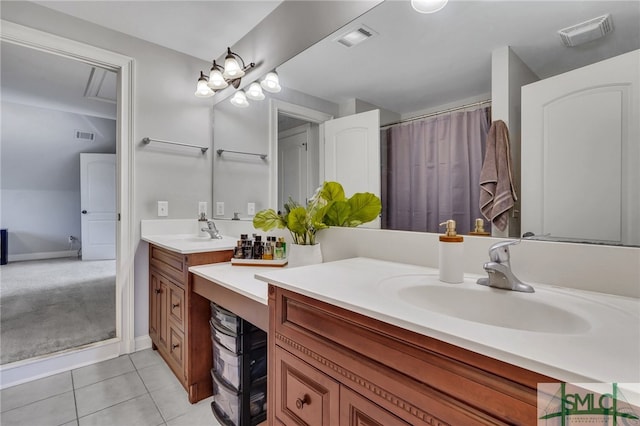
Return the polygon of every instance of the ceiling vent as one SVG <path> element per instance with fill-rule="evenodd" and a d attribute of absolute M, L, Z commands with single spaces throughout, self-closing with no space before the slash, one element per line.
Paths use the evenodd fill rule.
<path fill-rule="evenodd" d="M 75 138 L 76 140 L 89 141 L 94 141 L 95 139 L 95 134 L 96 133 L 77 130 L 75 130 Z"/>
<path fill-rule="evenodd" d="M 378 34 L 371 29 L 363 25 L 359 25 L 359 26 L 343 34 L 334 40 L 346 47 L 352 47 Z"/>
<path fill-rule="evenodd" d="M 558 31 L 564 45 L 568 47 L 574 47 L 594 40 L 603 37 L 613 31 L 613 24 L 611 14 L 607 14 L 573 26 L 562 29 Z"/>

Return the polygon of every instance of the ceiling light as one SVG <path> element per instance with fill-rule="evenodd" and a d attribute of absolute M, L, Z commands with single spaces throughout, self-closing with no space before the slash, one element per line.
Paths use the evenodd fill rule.
<path fill-rule="evenodd" d="M 234 106 L 241 107 L 248 107 L 249 105 L 247 98 L 244 91 L 240 90 L 235 93 L 232 97 L 230 101 Z"/>
<path fill-rule="evenodd" d="M 216 64 L 216 62 L 214 59 L 210 73 L 208 81 L 208 85 L 211 89 L 216 90 L 220 90 L 229 86 L 226 80 L 225 80 L 221 71 L 222 67 Z"/>
<path fill-rule="evenodd" d="M 261 100 L 265 99 L 265 96 L 259 83 L 255 82 L 252 82 L 246 92 L 246 97 L 251 100 Z"/>
<path fill-rule="evenodd" d="M 281 88 L 278 74 L 274 71 L 270 71 L 263 79 L 260 84 L 262 88 L 268 92 L 273 93 L 277 93 L 281 91 Z"/>
<path fill-rule="evenodd" d="M 411 0 L 411 4 L 414 10 L 420 13 L 424 13 L 426 14 L 430 13 L 434 13 L 444 8 L 448 1 L 449 0 Z"/>
<path fill-rule="evenodd" d="M 201 97 L 209 97 L 213 96 L 215 92 L 208 86 L 208 82 L 207 78 L 201 70 L 200 77 L 197 83 L 197 89 L 194 96 Z"/>
<path fill-rule="evenodd" d="M 562 29 L 558 31 L 564 45 L 568 47 L 574 47 L 597 39 L 603 37 L 613 31 L 613 24 L 611 14 L 608 14 Z"/>

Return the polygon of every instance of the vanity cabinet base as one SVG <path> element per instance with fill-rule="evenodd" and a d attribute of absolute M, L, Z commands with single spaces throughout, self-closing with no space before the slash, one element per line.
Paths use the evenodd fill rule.
<path fill-rule="evenodd" d="M 186 254 L 178 253 L 150 244 L 149 250 L 149 334 L 152 341 L 152 348 L 160 354 L 188 393 L 189 401 L 194 403 L 212 395 L 212 386 L 210 372 L 213 363 L 209 324 L 210 308 L 208 300 L 192 291 L 192 281 L 187 269 L 191 266 L 229 261 L 232 256 L 232 250 Z"/>
<path fill-rule="evenodd" d="M 500 361 L 289 291 L 269 285 L 270 328 L 269 333 L 269 408 L 270 424 L 299 425 L 476 425 L 537 424 L 537 384 L 541 382 L 557 382 L 552 378 Z"/>

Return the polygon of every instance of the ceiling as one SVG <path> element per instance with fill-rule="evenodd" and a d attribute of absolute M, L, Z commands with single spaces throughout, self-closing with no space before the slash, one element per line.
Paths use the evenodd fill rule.
<path fill-rule="evenodd" d="M 491 92 L 491 51 L 509 45 L 539 78 L 545 78 L 633 50 L 640 48 L 640 1 L 519 1 L 472 1 L 450 0 L 445 8 L 435 14 L 421 14 L 414 12 L 408 1 L 385 1 L 352 23 L 303 52 L 277 69 L 284 86 L 338 103 L 350 98 L 360 99 L 397 113 L 404 114 L 436 107 Z M 569 48 L 563 45 L 556 31 L 605 14 L 611 12 L 614 31 L 602 38 L 580 46 Z M 335 41 L 339 35 L 363 23 L 378 34 L 358 45 L 348 48 Z"/>
<path fill-rule="evenodd" d="M 428 108 L 487 93 L 491 91 L 491 52 L 498 47 L 509 46 L 541 79 L 628 51 L 640 48 L 640 1 L 568 1 L 546 0 L 524 1 L 450 0 L 448 5 L 438 13 L 425 15 L 414 12 L 407 0 L 387 0 L 345 28 L 364 24 L 379 34 L 350 49 L 333 41 L 341 30 L 279 67 L 278 71 L 284 86 L 338 103 L 350 98 L 357 98 L 401 114 Z M 208 61 L 223 54 L 227 46 L 232 46 L 276 7 L 281 1 L 40 1 L 35 3 Z M 3 99 L 9 84 L 15 84 L 15 93 L 33 87 L 30 83 L 42 79 L 38 70 L 48 69 L 47 77 L 54 78 L 56 70 L 66 73 L 60 64 L 52 68 L 47 62 L 54 55 L 37 55 L 44 63 L 14 68 L 11 79 L 6 78 L 6 64 L 37 60 L 37 58 L 18 58 L 19 50 L 2 50 Z M 612 13 L 614 32 L 599 40 L 574 48 L 563 47 L 556 30 L 605 14 Z M 74 90 L 83 97 L 91 69 L 84 69 L 80 84 Z M 37 89 L 39 98 L 55 95 L 50 92 L 58 85 L 50 84 L 47 89 Z"/>

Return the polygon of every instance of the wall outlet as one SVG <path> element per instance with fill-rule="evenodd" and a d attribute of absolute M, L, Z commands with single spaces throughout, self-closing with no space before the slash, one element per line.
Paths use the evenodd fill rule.
<path fill-rule="evenodd" d="M 168 210 L 168 201 L 158 201 L 157 204 L 157 216 L 161 217 L 169 215 Z"/>
<path fill-rule="evenodd" d="M 199 217 L 201 213 L 205 213 L 206 216 L 207 212 L 207 202 L 202 202 L 201 200 L 198 204 L 198 215 Z"/>
<path fill-rule="evenodd" d="M 216 216 L 223 216 L 224 214 L 224 202 L 216 202 Z"/>
<path fill-rule="evenodd" d="M 250 201 L 247 205 L 247 213 L 250 217 L 251 216 L 255 215 L 255 203 L 251 202 Z"/>

